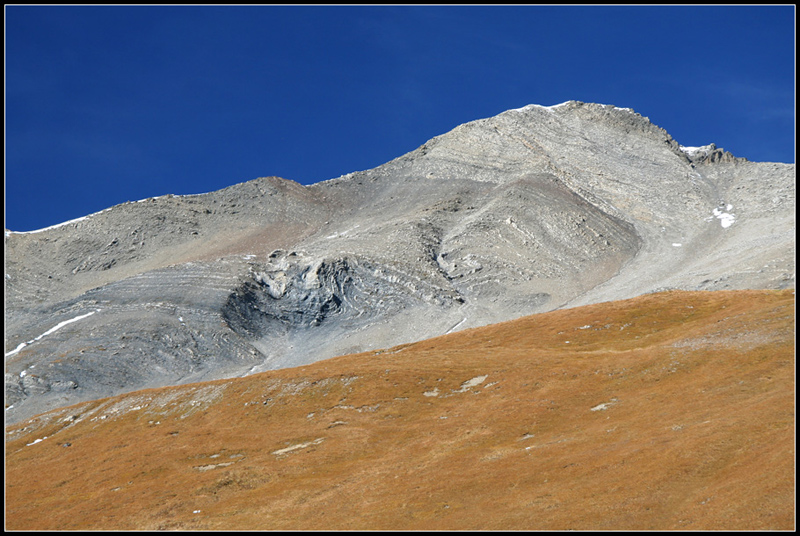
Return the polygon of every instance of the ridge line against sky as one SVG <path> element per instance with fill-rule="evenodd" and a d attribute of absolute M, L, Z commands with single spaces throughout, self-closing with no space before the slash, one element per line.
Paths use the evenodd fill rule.
<path fill-rule="evenodd" d="M 18 232 L 39 229 L 91 214 L 121 203 L 169 194 L 198 194 L 274 174 L 306 185 L 381 165 L 465 123 L 531 104 L 550 106 L 572 99 L 630 108 L 666 130 L 682 146 L 714 144 L 751 161 L 795 162 L 795 6 L 41 6 L 5 5 L 6 114 L 5 227 Z"/>

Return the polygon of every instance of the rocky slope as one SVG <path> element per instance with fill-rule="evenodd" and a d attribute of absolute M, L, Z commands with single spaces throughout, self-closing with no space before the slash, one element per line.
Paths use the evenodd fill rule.
<path fill-rule="evenodd" d="M 6 232 L 6 418 L 12 422 L 54 407 L 137 389 L 226 377 L 305 364 L 332 356 L 390 346 L 553 309 L 631 297 L 665 288 L 704 290 L 794 287 L 795 165 L 747 162 L 711 145 L 700 148 L 683 148 L 663 130 L 632 110 L 573 101 L 549 108 L 533 105 L 463 125 L 380 167 L 307 186 L 271 176 L 202 195 L 161 197 L 120 205 L 67 224 L 33 233 Z"/>
<path fill-rule="evenodd" d="M 20 530 L 792 530 L 795 524 L 794 417 L 794 291 L 666 292 L 550 312 L 419 342 L 240 378 L 145 390 L 52 411 L 6 428 L 6 529 Z"/>

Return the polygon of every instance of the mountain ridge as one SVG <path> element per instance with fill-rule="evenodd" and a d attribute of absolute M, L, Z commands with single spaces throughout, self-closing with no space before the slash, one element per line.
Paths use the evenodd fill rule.
<path fill-rule="evenodd" d="M 326 357 L 388 346 L 558 308 L 630 297 L 661 289 L 785 288 L 794 286 L 794 164 L 750 163 L 711 145 L 688 152 L 662 129 L 630 109 L 573 101 L 550 107 L 532 105 L 463 124 L 380 166 L 306 186 L 275 177 L 259 178 L 205 194 L 157 197 L 118 206 L 38 233 L 6 233 L 6 418 L 15 420 L 61 404 L 138 388 L 230 376 L 303 364 Z M 56 332 L 40 338 L 55 325 L 82 316 Z"/>

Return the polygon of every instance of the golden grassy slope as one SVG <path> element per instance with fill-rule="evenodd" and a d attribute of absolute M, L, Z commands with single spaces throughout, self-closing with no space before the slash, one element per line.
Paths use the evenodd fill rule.
<path fill-rule="evenodd" d="M 55 411 L 6 429 L 6 521 L 8 529 L 786 529 L 794 528 L 794 291 L 734 291 L 730 292 L 671 292 L 543 314 L 385 350 L 341 357 L 298 368 L 274 371 L 243 378 L 138 392 Z"/>

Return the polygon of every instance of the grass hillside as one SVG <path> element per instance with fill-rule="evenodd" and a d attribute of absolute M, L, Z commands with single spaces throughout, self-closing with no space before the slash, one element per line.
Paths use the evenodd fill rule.
<path fill-rule="evenodd" d="M 50 412 L 6 428 L 6 529 L 18 530 L 139 529 L 498 530 L 590 529 L 605 530 L 790 530 L 795 527 L 794 290 L 780 291 L 670 292 L 542 314 L 380 351 L 344 356 L 298 368 L 278 370 L 242 378 L 136 392 Z"/>

